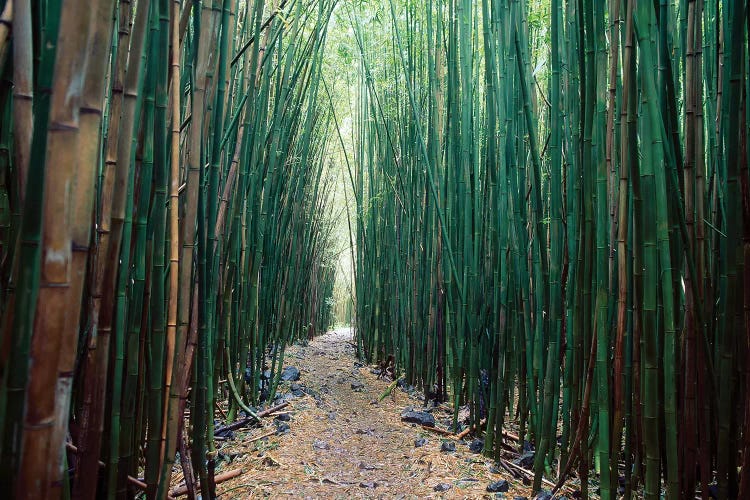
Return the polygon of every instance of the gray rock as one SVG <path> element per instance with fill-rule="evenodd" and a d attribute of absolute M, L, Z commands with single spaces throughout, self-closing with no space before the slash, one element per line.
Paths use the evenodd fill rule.
<path fill-rule="evenodd" d="M 437 492 L 443 492 L 447 491 L 453 487 L 449 484 L 445 483 L 440 483 L 435 486 L 434 486 L 433 490 Z"/>
<path fill-rule="evenodd" d="M 281 435 L 286 433 L 290 431 L 290 426 L 285 422 L 279 422 L 277 426 L 276 435 Z"/>
<path fill-rule="evenodd" d="M 441 452 L 454 452 L 456 449 L 455 442 L 451 441 L 443 441 L 441 445 Z"/>
<path fill-rule="evenodd" d="M 435 419 L 433 415 L 429 413 L 420 411 L 407 411 L 401 414 L 402 421 L 409 423 L 413 423 L 430 427 L 435 427 Z"/>
<path fill-rule="evenodd" d="M 513 461 L 514 464 L 528 469 L 533 467 L 534 461 L 535 451 L 526 451 L 517 459 Z"/>
<path fill-rule="evenodd" d="M 501 492 L 509 492 L 509 482 L 505 480 L 501 480 L 496 482 L 491 483 L 486 487 L 487 491 L 492 493 Z"/>
<path fill-rule="evenodd" d="M 484 445 L 484 441 L 481 439 L 474 439 L 469 445 L 469 449 L 474 453 L 481 453 L 483 449 Z"/>
<path fill-rule="evenodd" d="M 280 377 L 282 381 L 296 381 L 300 379 L 300 370 L 293 366 L 286 366 L 282 372 L 281 377 Z"/>

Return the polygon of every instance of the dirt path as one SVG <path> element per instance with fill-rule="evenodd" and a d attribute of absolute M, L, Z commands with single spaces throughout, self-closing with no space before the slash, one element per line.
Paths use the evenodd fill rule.
<path fill-rule="evenodd" d="M 371 369 L 356 362 L 349 329 L 341 329 L 324 335 L 305 346 L 293 346 L 287 349 L 284 366 L 296 366 L 302 373 L 294 389 L 305 391 L 298 398 L 288 394 L 288 421 L 265 418 L 265 427 L 239 431 L 220 448 L 221 467 L 216 472 L 242 468 L 243 474 L 218 486 L 217 492 L 224 498 L 270 497 L 281 498 L 490 498 L 495 496 L 485 491 L 490 482 L 506 479 L 511 482 L 511 491 L 498 498 L 512 498 L 529 492 L 520 482 L 514 482 L 508 473 L 498 474 L 490 461 L 470 450 L 467 443 L 454 441 L 456 452 L 440 452 L 445 437 L 401 421 L 401 413 L 407 405 L 421 410 L 422 401 L 397 388 L 381 402 L 372 404 L 389 385 L 389 381 L 378 379 Z M 250 439 L 268 433 L 285 424 L 289 426 L 289 431 L 254 441 Z M 439 426 L 450 415 L 435 411 Z M 427 439 L 426 445 L 415 447 L 415 439 Z M 434 490 L 440 483 L 449 489 L 443 492 Z M 285 383 L 279 391 L 289 391 L 290 383 Z M 360 382 L 364 387 L 354 389 Z"/>

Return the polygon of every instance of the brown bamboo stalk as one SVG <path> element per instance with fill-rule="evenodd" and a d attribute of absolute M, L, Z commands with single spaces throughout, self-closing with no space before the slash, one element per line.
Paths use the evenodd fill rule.
<path fill-rule="evenodd" d="M 628 289 L 627 266 L 628 204 L 629 173 L 628 168 L 628 149 L 630 144 L 626 139 L 628 135 L 628 112 L 630 72 L 629 68 L 632 60 L 634 43 L 633 38 L 632 11 L 633 7 L 632 2 L 627 7 L 625 26 L 626 31 L 623 64 L 622 100 L 620 115 L 620 132 L 621 138 L 619 183 L 618 188 L 616 245 L 617 243 L 617 269 L 618 277 L 616 333 L 613 369 L 614 401 L 613 435 L 612 443 L 616 443 L 614 450 L 619 449 L 620 438 L 623 426 L 625 396 L 623 391 L 624 379 L 624 339 L 625 335 Z M 613 126 L 608 131 L 608 154 L 610 154 L 610 148 L 614 149 L 614 123 L 609 121 L 614 117 L 614 96 L 610 94 L 611 106 L 608 115 L 608 126 Z M 616 49 L 613 48 L 610 79 L 616 70 Z M 619 15 L 619 1 L 615 1 L 617 11 Z"/>
<path fill-rule="evenodd" d="M 179 229 L 180 154 L 181 100 L 180 82 L 181 78 L 180 58 L 180 0 L 174 0 L 170 19 L 171 55 L 171 131 L 169 214 L 170 247 L 169 256 L 169 289 L 165 351 L 165 382 L 162 431 L 162 457 L 169 449 L 170 456 L 174 456 L 171 437 L 177 437 L 177 429 L 171 430 L 170 425 L 176 427 L 174 423 L 182 413 L 176 413 L 179 406 L 179 399 L 171 387 L 176 383 L 180 383 L 180 379 L 175 379 L 175 374 L 180 372 L 174 368 L 180 366 L 181 354 L 176 352 L 176 341 L 178 325 L 178 303 L 180 263 L 179 244 L 180 240 Z M 167 470 L 166 484 L 168 484 L 171 471 Z M 186 12 L 191 7 L 186 6 Z"/>
<path fill-rule="evenodd" d="M 18 498 L 47 498 L 54 473 L 51 468 L 50 454 L 59 455 L 63 450 L 50 449 L 56 421 L 55 403 L 57 370 L 60 353 L 63 338 L 70 339 L 64 328 L 72 304 L 73 280 L 83 281 L 83 275 L 72 276 L 72 223 L 88 226 L 88 217 L 81 222 L 72 220 L 77 200 L 71 196 L 75 193 L 76 175 L 81 160 L 79 147 L 80 129 L 80 109 L 83 91 L 82 76 L 85 72 L 88 55 L 87 46 L 92 11 L 85 0 L 75 0 L 61 14 L 47 137 L 43 211 L 41 275 L 32 338 L 19 470 L 14 491 Z M 86 195 L 93 196 L 91 188 Z"/>
<path fill-rule="evenodd" d="M 193 355 L 197 345 L 198 325 L 198 288 L 194 287 L 192 300 L 191 319 L 186 348 L 182 355 L 185 362 L 174 372 L 173 389 L 169 394 L 167 412 L 162 427 L 163 449 L 166 463 L 164 473 L 160 474 L 160 481 L 167 485 L 171 483 L 172 464 L 175 456 L 173 448 L 178 445 L 171 442 L 173 432 L 177 437 L 182 435 L 185 421 L 184 417 L 190 385 L 192 371 Z M 163 485 L 159 484 L 162 490 Z"/>
<path fill-rule="evenodd" d="M 192 284 L 193 261 L 196 242 L 196 229 L 198 193 L 200 181 L 201 159 L 201 147 L 203 139 L 204 113 L 206 90 L 206 76 L 209 64 L 210 34 L 213 30 L 211 10 L 210 6 L 204 5 L 201 12 L 194 15 L 201 15 L 201 33 L 198 42 L 196 69 L 196 76 L 192 92 L 192 117 L 189 132 L 190 136 L 187 171 L 187 181 L 185 203 L 185 216 L 182 225 L 182 243 L 180 254 L 181 269 L 179 275 L 179 285 L 177 338 L 183 341 L 177 343 L 178 347 L 184 342 L 190 318 L 189 310 Z"/>
<path fill-rule="evenodd" d="M 705 195 L 706 191 L 705 178 L 704 122 L 703 85 L 703 40 L 702 21 L 704 5 L 703 0 L 695 0 L 695 22 L 694 60 L 696 91 L 695 128 L 695 219 L 700 222 L 695 225 L 695 247 L 696 276 L 698 280 L 698 304 L 707 304 L 704 290 L 710 289 L 710 285 L 704 288 L 704 278 L 706 271 L 706 245 L 705 226 L 702 222 L 705 218 Z M 705 389 L 710 386 L 705 349 L 697 349 L 697 368 L 696 381 L 698 397 L 698 433 L 699 462 L 701 470 L 711 470 L 710 446 L 711 440 L 710 410 L 711 398 Z M 709 474 L 701 474 L 701 489 L 707 497 L 711 478 Z M 704 310 L 702 315 L 707 316 L 708 312 Z M 701 330 L 704 325 L 697 325 Z"/>
<path fill-rule="evenodd" d="M 692 495 L 695 489 L 696 472 L 697 445 L 698 427 L 696 397 L 696 358 L 697 336 L 695 310 L 695 298 L 693 292 L 692 279 L 690 273 L 684 275 L 685 287 L 685 334 L 681 349 L 684 362 L 682 392 L 680 399 L 681 413 L 679 432 L 680 441 L 679 452 L 680 486 L 684 495 Z M 683 186 L 685 214 L 687 234 L 687 244 L 691 252 L 695 255 L 695 196 L 696 124 L 697 96 L 696 92 L 695 21 L 696 17 L 695 0 L 688 2 L 688 12 L 686 42 L 685 75 L 686 102 L 685 111 L 685 150 L 683 174 Z"/>
<path fill-rule="evenodd" d="M 124 81 L 127 69 L 128 51 L 130 36 L 130 21 L 132 8 L 130 0 L 120 0 L 119 5 L 118 51 L 112 78 L 111 94 L 109 98 L 110 115 L 107 134 L 109 138 L 105 152 L 104 170 L 100 196 L 101 212 L 97 221 L 97 244 L 94 254 L 94 272 L 92 282 L 92 296 L 90 316 L 93 321 L 97 321 L 102 293 L 102 283 L 99 277 L 103 275 L 104 257 L 108 250 L 111 224 L 111 204 L 113 195 L 118 142 L 115 138 L 119 137 L 123 103 Z M 92 335 L 89 340 L 88 349 L 96 349 L 97 335 Z"/>
<path fill-rule="evenodd" d="M 13 2 L 7 0 L 3 10 L 0 14 L 0 67 L 4 67 L 8 51 L 8 45 L 9 35 L 11 30 L 13 17 Z"/>
<path fill-rule="evenodd" d="M 244 124 L 238 131 L 235 151 L 231 163 L 224 189 L 221 196 L 216 225 L 214 233 L 216 237 L 214 251 L 219 238 L 223 233 L 231 192 L 233 191 L 236 178 L 241 150 L 242 141 L 244 133 Z"/>
<path fill-rule="evenodd" d="M 88 6 L 92 13 L 91 26 L 88 42 L 88 58 L 80 114 L 79 160 L 71 196 L 73 203 L 71 220 L 72 261 L 71 272 L 70 305 L 60 346 L 57 380 L 57 394 L 55 412 L 55 426 L 50 445 L 52 452 L 50 458 L 52 497 L 60 497 L 64 471 L 63 465 L 64 441 L 67 434 L 69 411 L 77 351 L 77 344 L 87 262 L 90 250 L 96 176 L 99 170 L 100 153 L 102 143 L 100 130 L 103 116 L 103 106 L 106 81 L 102 76 L 108 73 L 111 46 L 110 41 L 115 0 L 99 0 Z"/>
<path fill-rule="evenodd" d="M 13 0 L 13 83 L 13 128 L 14 150 L 14 164 L 17 171 L 17 186 L 19 199 L 22 205 L 25 197 L 26 182 L 28 173 L 31 142 L 33 130 L 33 52 L 31 0 Z"/>
<path fill-rule="evenodd" d="M 570 453 L 568 456 L 565 466 L 561 468 L 561 472 L 559 477 L 552 490 L 552 494 L 559 490 L 565 482 L 568 474 L 572 468 L 577 458 L 584 460 L 586 452 L 581 442 L 585 439 L 588 432 L 588 425 L 590 408 L 591 392 L 593 381 L 593 376 L 596 354 L 598 337 L 595 329 L 591 342 L 591 348 L 588 361 L 582 407 L 574 440 L 570 448 Z"/>
<path fill-rule="evenodd" d="M 119 136 L 125 74 L 127 66 L 128 47 L 130 36 L 130 24 L 132 7 L 130 0 L 119 0 L 118 52 L 111 81 L 111 93 L 109 99 L 109 118 L 107 135 L 110 139 L 105 150 L 103 176 L 99 197 L 101 212 L 97 220 L 97 239 L 92 258 L 93 271 L 90 278 L 91 296 L 89 303 L 89 317 L 94 324 L 86 345 L 86 356 L 84 367 L 95 364 L 99 340 L 96 330 L 96 323 L 98 319 L 98 312 L 101 306 L 103 265 L 109 243 L 111 202 L 113 194 L 118 141 L 115 139 Z M 93 375 L 84 378 L 83 389 L 84 393 L 80 419 L 87 426 L 93 403 L 93 395 L 96 391 Z M 98 450 L 94 454 L 98 456 Z M 82 448 L 86 449 L 85 443 Z"/>
<path fill-rule="evenodd" d="M 97 262 L 95 278 L 95 306 L 92 317 L 92 338 L 95 342 L 90 342 L 84 366 L 84 402 L 88 407 L 81 420 L 81 431 L 79 447 L 79 466 L 76 472 L 76 483 L 74 487 L 74 497 L 87 499 L 95 497 L 97 482 L 89 480 L 96 472 L 96 461 L 100 450 L 108 373 L 109 345 L 114 314 L 115 296 L 115 284 L 118 271 L 131 153 L 133 142 L 132 138 L 135 122 L 135 107 L 138 96 L 138 84 L 142 67 L 142 53 L 148 28 L 150 0 L 139 0 L 128 58 L 128 65 L 124 80 L 120 128 L 116 136 L 109 136 L 109 141 L 117 141 L 115 163 L 110 165 L 110 157 L 106 165 L 113 167 L 112 191 L 103 195 L 111 197 L 111 201 L 105 197 L 102 201 L 102 214 L 108 212 L 110 225 L 108 244 L 100 246 L 96 254 Z"/>
<path fill-rule="evenodd" d="M 201 32 L 198 39 L 197 58 L 195 69 L 196 76 L 193 83 L 191 105 L 191 120 L 189 133 L 184 218 L 181 224 L 181 246 L 179 254 L 180 265 L 177 292 L 177 327 L 174 339 L 174 347 L 167 347 L 175 353 L 171 375 L 180 374 L 180 368 L 185 362 L 184 354 L 190 320 L 190 306 L 195 284 L 193 277 L 194 254 L 196 245 L 196 227 L 201 165 L 201 153 L 203 141 L 204 115 L 206 99 L 206 84 L 209 67 L 209 55 L 215 18 L 209 5 L 204 3 L 201 11 L 193 14 L 201 16 Z M 166 434 L 165 439 L 165 452 L 172 458 L 176 441 L 177 426 L 175 423 L 178 416 L 172 411 L 167 411 L 163 430 Z M 167 407 L 174 411 L 174 397 Z M 168 338 L 167 343 L 172 342 L 172 338 Z M 173 379 L 169 389 L 175 383 Z M 166 397 L 173 396 L 167 392 Z M 173 245 L 175 233 L 172 237 Z"/>
<path fill-rule="evenodd" d="M 187 491 L 188 498 L 192 500 L 196 498 L 196 482 L 194 473 L 187 444 L 187 438 L 184 426 L 184 415 L 182 421 L 182 429 L 179 434 L 179 447 L 180 459 L 183 475 L 185 479 L 185 484 Z"/>

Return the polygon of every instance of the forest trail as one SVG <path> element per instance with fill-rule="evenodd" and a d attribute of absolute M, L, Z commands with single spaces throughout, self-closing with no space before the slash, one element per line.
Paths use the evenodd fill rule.
<path fill-rule="evenodd" d="M 453 440 L 432 431 L 401 421 L 401 414 L 407 406 L 421 411 L 423 403 L 416 394 L 397 388 L 380 402 L 374 403 L 392 382 L 378 378 L 373 369 L 356 361 L 351 328 L 334 330 L 312 341 L 307 346 L 297 345 L 287 348 L 284 366 L 296 366 L 302 375 L 295 388 L 305 390 L 301 396 L 285 395 L 290 404 L 281 412 L 289 414 L 289 422 L 268 418 L 264 419 L 264 428 L 242 429 L 220 447 L 220 458 L 232 461 L 222 463 L 217 472 L 243 468 L 243 474 L 217 486 L 217 493 L 223 498 L 271 497 L 271 498 L 493 498 L 495 494 L 486 492 L 488 484 L 507 478 L 511 490 L 498 498 L 512 499 L 516 496 L 529 495 L 529 490 L 504 470 L 497 471 L 490 460 L 470 450 L 471 437 L 466 442 Z M 445 428 L 451 414 L 439 408 L 433 411 L 439 428 Z M 255 437 L 269 433 L 282 424 L 289 424 L 289 430 L 282 434 L 251 441 Z M 443 440 L 455 443 L 455 452 L 440 452 Z M 434 491 L 439 484 L 451 486 L 446 492 Z M 279 393 L 289 391 L 291 383 L 283 382 Z M 426 444 L 416 448 L 414 440 L 426 439 Z"/>

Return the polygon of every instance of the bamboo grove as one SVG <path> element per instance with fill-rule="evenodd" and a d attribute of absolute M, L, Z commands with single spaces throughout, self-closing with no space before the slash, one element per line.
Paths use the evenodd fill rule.
<path fill-rule="evenodd" d="M 426 397 L 469 406 L 471 423 L 484 438 L 484 453 L 499 457 L 505 445 L 523 446 L 502 436 L 503 424 L 513 423 L 534 447 L 534 490 L 540 490 L 543 478 L 559 483 L 577 472 L 584 498 L 598 490 L 602 498 L 626 497 L 667 498 L 746 498 L 750 493 L 750 275 L 750 196 L 748 188 L 748 6 L 742 0 L 554 0 L 531 2 L 512 0 L 431 0 L 419 2 L 383 1 L 380 8 L 359 4 L 348 9 L 358 61 L 353 160 L 349 179 L 353 192 L 357 342 L 363 356 L 383 360 L 392 355 L 409 382 L 423 387 Z"/>
<path fill-rule="evenodd" d="M 328 325 L 335 267 L 329 250 L 332 227 L 329 207 L 332 182 L 327 170 L 329 110 L 318 102 L 326 28 L 334 2 L 294 0 L 65 0 L 0 1 L 0 115 L 0 303 L 2 342 L 0 353 L 0 481 L 6 493 L 18 498 L 166 497 L 177 451 L 192 496 L 198 483 L 203 498 L 215 498 L 214 406 L 228 397 L 230 420 L 270 399 L 278 383 L 284 344 L 325 331 Z"/>

